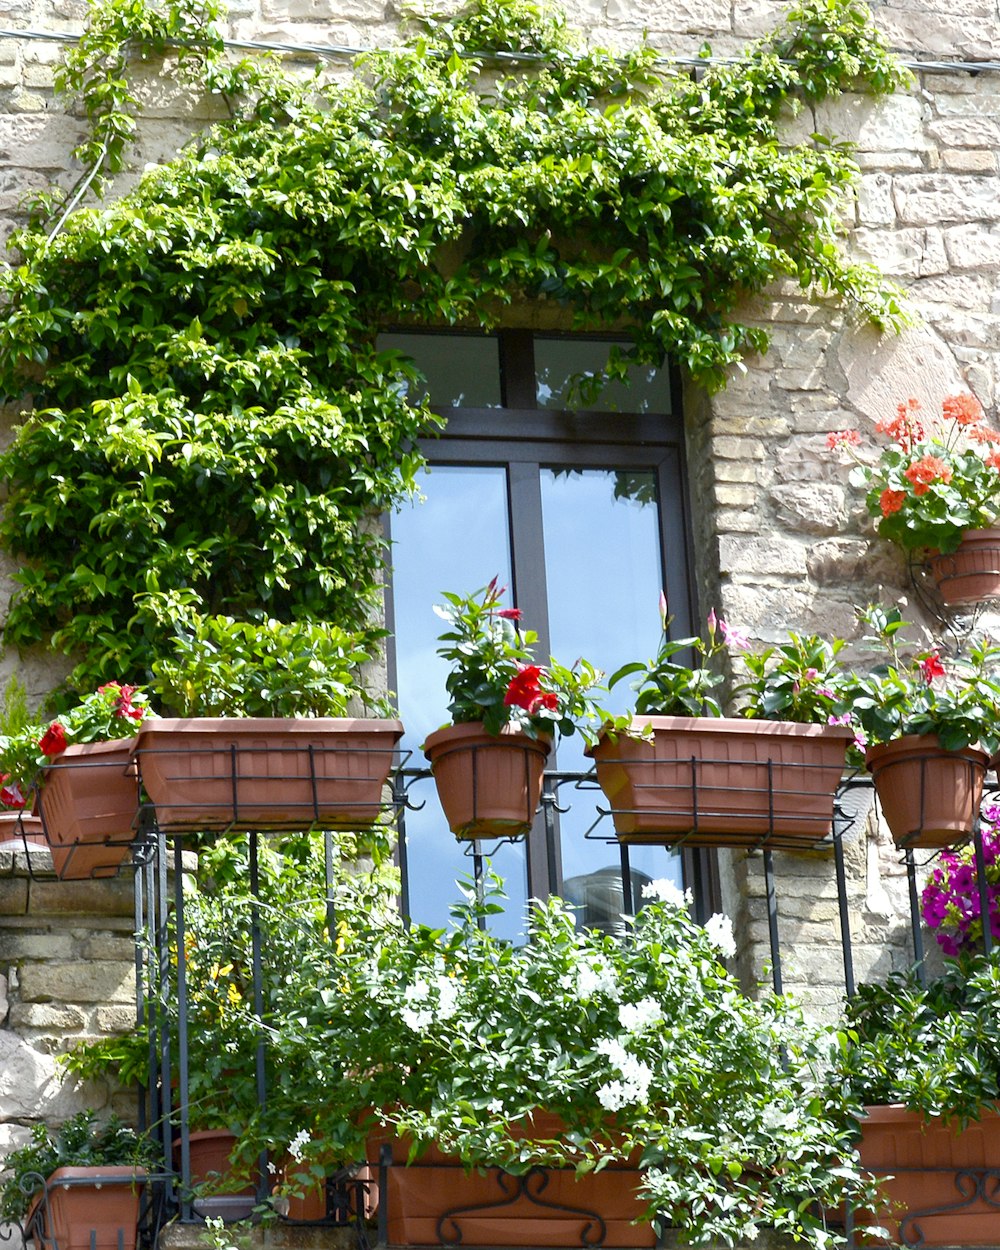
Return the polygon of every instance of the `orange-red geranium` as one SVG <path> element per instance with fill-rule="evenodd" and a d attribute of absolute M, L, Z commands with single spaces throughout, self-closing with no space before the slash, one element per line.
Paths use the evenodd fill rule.
<path fill-rule="evenodd" d="M 982 420 L 984 415 L 982 407 L 977 398 L 970 393 L 964 393 L 947 397 L 942 402 L 942 410 L 945 418 L 954 420 L 958 425 L 971 425 L 976 424 Z"/>
<path fill-rule="evenodd" d="M 914 494 L 919 495 L 927 494 L 930 484 L 939 481 L 946 485 L 951 482 L 953 474 L 951 468 L 939 457 L 928 455 L 910 465 L 905 471 L 905 476 L 914 484 Z"/>
<path fill-rule="evenodd" d="M 54 720 L 39 741 L 38 746 L 41 753 L 48 756 L 54 756 L 63 752 L 68 744 L 65 729 L 60 722 Z"/>
<path fill-rule="evenodd" d="M 879 499 L 879 504 L 884 517 L 899 511 L 902 507 L 906 498 L 906 492 L 904 491 L 887 488 L 881 492 Z"/>

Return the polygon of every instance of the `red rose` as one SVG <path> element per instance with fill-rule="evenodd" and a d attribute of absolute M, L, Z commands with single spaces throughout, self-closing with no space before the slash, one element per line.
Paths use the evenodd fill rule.
<path fill-rule="evenodd" d="M 54 756 L 64 752 L 68 744 L 64 726 L 59 722 L 54 720 L 39 741 L 38 746 L 41 753 L 50 756 Z"/>

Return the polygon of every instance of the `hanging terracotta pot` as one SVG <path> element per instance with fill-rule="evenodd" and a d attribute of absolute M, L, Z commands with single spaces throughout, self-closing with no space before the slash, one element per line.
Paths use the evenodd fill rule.
<path fill-rule="evenodd" d="M 944 750 L 935 735 L 909 735 L 867 749 L 866 760 L 883 814 L 898 847 L 935 848 L 948 846 L 970 835 L 979 812 L 989 755 L 975 746 L 956 751 Z"/>
<path fill-rule="evenodd" d="M 58 877 L 73 880 L 115 876 L 124 860 L 135 837 L 138 805 L 137 775 L 132 756 L 137 739 L 131 738 L 70 746 L 44 769 L 36 804 Z"/>
<path fill-rule="evenodd" d="M 397 720 L 333 718 L 163 718 L 146 721 L 140 729 L 137 752 L 143 785 L 155 807 L 160 829 L 182 832 L 217 829 L 358 829 L 371 826 L 385 809 L 383 790 L 393 764 L 402 726 Z"/>
<path fill-rule="evenodd" d="M 520 837 L 529 831 L 540 802 L 545 764 L 551 748 L 551 740 L 547 738 L 534 739 L 506 727 L 499 735 L 489 734 L 480 721 L 444 727 L 430 734 L 424 744 L 424 753 L 429 761 L 440 801 L 450 829 L 460 839 L 487 839 Z"/>
<path fill-rule="evenodd" d="M 847 746 L 854 734 L 848 727 L 704 717 L 642 716 L 632 720 L 633 731 L 652 730 L 647 738 L 621 733 L 613 740 L 606 736 L 585 752 L 596 761 L 597 779 L 611 807 L 615 830 L 621 842 L 665 845 L 746 846 L 763 842 L 776 847 L 799 848 L 812 846 L 829 835 L 834 812 L 834 798 L 843 773 Z"/>
<path fill-rule="evenodd" d="M 387 1129 L 371 1134 L 366 1155 L 373 1166 L 390 1159 L 380 1174 L 379 1226 L 389 1245 L 579 1247 L 652 1247 L 657 1243 L 653 1225 L 644 1218 L 648 1206 L 638 1194 L 641 1177 L 636 1161 L 616 1162 L 600 1171 L 580 1175 L 572 1168 L 535 1169 L 517 1177 L 494 1167 L 468 1172 L 456 1156 L 444 1154 L 433 1145 L 407 1166 L 411 1142 Z M 536 1111 L 532 1117 L 532 1134 L 557 1140 L 565 1131 L 565 1123 L 555 1115 Z"/>
<path fill-rule="evenodd" d="M 141 1191 L 146 1175 L 145 1170 L 129 1166 L 72 1166 L 57 1169 L 48 1177 L 45 1193 L 38 1197 L 28 1216 L 28 1224 L 41 1221 L 44 1244 L 64 1250 L 135 1250 Z"/>
<path fill-rule="evenodd" d="M 882 1179 L 880 1187 L 886 1201 L 884 1210 L 876 1211 L 874 1222 L 887 1227 L 892 1244 L 927 1247 L 997 1247 L 998 1211 L 994 1177 L 1000 1164 L 1000 1113 L 991 1108 L 983 1110 L 980 1120 L 962 1128 L 955 1122 L 933 1117 L 928 1121 L 920 1114 L 899 1105 L 867 1107 L 861 1126 L 859 1150 L 862 1165 Z"/>
<path fill-rule="evenodd" d="M 932 553 L 929 562 L 930 571 L 944 604 L 949 605 L 975 603 L 987 598 L 1000 596 L 1000 529 L 966 529 L 956 551 L 950 554 Z"/>

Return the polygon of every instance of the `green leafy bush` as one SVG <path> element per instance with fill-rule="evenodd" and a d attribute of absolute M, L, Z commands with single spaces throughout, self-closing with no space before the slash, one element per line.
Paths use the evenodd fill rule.
<path fill-rule="evenodd" d="M 574 329 L 631 329 L 631 344 L 609 362 L 608 373 L 675 359 L 708 385 L 720 385 L 745 350 L 764 350 L 768 331 L 740 318 L 747 297 L 784 277 L 845 299 L 881 325 L 899 320 L 898 301 L 873 268 L 853 263 L 839 250 L 843 197 L 858 173 L 848 147 L 833 142 L 783 143 L 781 122 L 790 104 L 860 87 L 883 93 L 905 80 L 859 0 L 808 0 L 737 63 L 705 66 L 695 78 L 660 67 L 648 46 L 622 56 L 579 50 L 565 21 L 511 0 L 478 0 L 453 17 L 428 19 L 406 47 L 361 58 L 351 81 L 301 84 L 275 70 L 230 72 L 214 27 L 217 8 L 174 0 L 155 12 L 140 0 L 102 0 L 64 75 L 96 127 L 93 171 L 120 159 L 137 105 L 129 79 L 130 57 L 156 57 L 178 40 L 184 74 L 232 97 L 233 112 L 113 206 L 72 211 L 53 231 L 40 224 L 14 238 L 24 261 L 0 275 L 0 394 L 16 400 L 30 389 L 35 407 L 0 462 L 8 502 L 0 527 L 0 543 L 23 564 L 5 635 L 16 646 L 47 640 L 79 660 L 71 683 L 85 690 L 113 671 L 139 682 L 170 649 L 171 629 L 137 594 L 179 592 L 203 615 L 329 621 L 346 630 L 363 629 L 379 601 L 384 538 L 374 520 L 413 490 L 417 440 L 439 421 L 404 395 L 413 366 L 374 347 L 379 329 L 402 324 L 490 329 L 522 303 L 549 305 Z M 516 54 L 500 71 L 476 54 L 493 49 Z"/>

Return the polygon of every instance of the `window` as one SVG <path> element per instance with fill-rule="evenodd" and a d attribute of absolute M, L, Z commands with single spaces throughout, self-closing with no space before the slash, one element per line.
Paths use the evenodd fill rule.
<path fill-rule="evenodd" d="M 635 370 L 631 387 L 614 383 L 597 399 L 582 403 L 574 382 L 606 360 L 611 341 L 503 331 L 494 336 L 426 333 L 385 334 L 379 345 L 411 356 L 426 379 L 432 405 L 447 416 L 447 430 L 424 446 L 429 462 L 422 486 L 425 499 L 390 518 L 393 572 L 389 609 L 394 642 L 391 673 L 415 766 L 424 764 L 418 749 L 426 734 L 446 721 L 445 664 L 434 655 L 440 621 L 431 609 L 443 590 L 473 591 L 498 574 L 528 626 L 538 631 L 540 661 L 553 654 L 566 664 L 582 654 L 609 673 L 628 660 L 653 654 L 659 641 L 658 596 L 665 589 L 676 632 L 690 632 L 690 588 L 681 427 L 669 371 Z M 621 910 L 621 862 L 608 819 L 594 828 L 599 791 L 579 788 L 563 774 L 583 774 L 589 769 L 578 738 L 564 741 L 549 765 L 558 781 L 552 845 L 540 820 L 524 844 L 499 846 L 490 858 L 506 882 L 511 904 L 500 927 L 517 934 L 527 898 L 557 892 L 582 905 L 589 921 Z M 446 830 L 430 784 L 419 783 L 411 794 L 422 810 L 406 812 L 403 861 L 407 911 L 418 920 L 442 924 L 453 893 L 446 884 L 480 867 Z M 648 877 L 680 876 L 679 858 L 660 848 L 631 848 L 627 857 L 634 895 Z M 631 693 L 624 684 L 613 694 L 613 705 L 624 710 Z"/>

